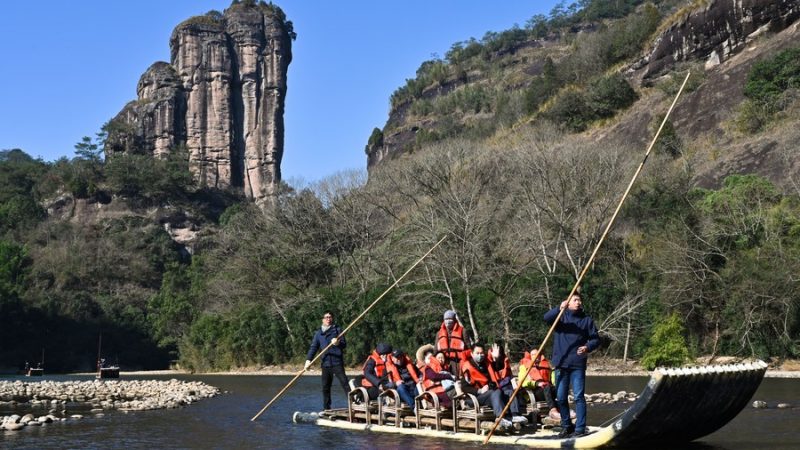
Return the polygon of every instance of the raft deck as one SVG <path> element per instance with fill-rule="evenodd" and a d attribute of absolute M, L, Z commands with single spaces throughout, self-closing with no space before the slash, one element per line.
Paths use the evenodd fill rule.
<path fill-rule="evenodd" d="M 610 425 L 603 427 L 589 427 L 590 434 L 578 438 L 560 439 L 552 428 L 536 429 L 531 426 L 523 428 L 518 434 L 494 435 L 490 442 L 542 448 L 639 448 L 656 443 L 660 445 L 686 443 L 717 431 L 733 419 L 748 403 L 763 379 L 767 366 L 762 360 L 755 363 L 672 369 L 656 368 L 638 400 Z M 402 434 L 480 442 L 486 438 L 473 432 L 437 431 L 431 428 L 435 423 L 433 419 L 421 418 L 422 427 L 416 428 L 416 417 L 402 417 L 401 427 L 396 427 L 390 416 L 388 425 L 352 422 L 347 419 L 347 409 L 324 411 L 320 414 L 296 412 L 292 419 L 296 422 L 352 430 Z M 459 422 L 459 429 L 474 429 L 474 422 L 462 418 Z M 493 422 L 483 421 L 479 426 L 485 433 L 493 426 Z M 453 429 L 453 418 L 441 419 L 444 427 Z M 367 420 L 363 414 L 354 416 L 356 420 Z"/>

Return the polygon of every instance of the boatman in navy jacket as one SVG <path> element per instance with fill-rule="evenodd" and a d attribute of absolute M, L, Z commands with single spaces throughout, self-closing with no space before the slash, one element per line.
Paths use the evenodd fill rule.
<path fill-rule="evenodd" d="M 346 342 L 344 337 L 337 339 L 341 332 L 338 326 L 333 323 L 334 318 L 332 313 L 328 311 L 323 314 L 322 323 L 321 328 L 316 331 L 309 349 L 305 363 L 305 369 L 308 369 L 315 354 L 333 342 L 333 346 L 321 357 L 323 404 L 323 409 L 327 410 L 331 408 L 331 387 L 334 375 L 335 375 L 346 395 L 349 392 L 348 381 L 344 368 L 344 350 L 346 347 Z"/>
<path fill-rule="evenodd" d="M 579 437 L 587 434 L 586 429 L 585 379 L 588 354 L 599 346 L 599 338 L 597 330 L 592 318 L 586 315 L 582 308 L 582 300 L 580 294 L 575 293 L 568 299 L 561 303 L 560 307 L 554 308 L 544 314 L 544 321 L 552 325 L 561 309 L 566 309 L 555 327 L 552 363 L 557 370 L 556 377 L 557 403 L 561 417 L 561 431 L 559 438 L 574 437 Z M 574 428 L 571 423 L 568 400 L 569 388 L 571 384 L 576 408 L 576 422 Z"/>

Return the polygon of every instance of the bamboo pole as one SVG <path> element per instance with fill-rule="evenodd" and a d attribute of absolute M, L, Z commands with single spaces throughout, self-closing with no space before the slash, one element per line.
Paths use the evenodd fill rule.
<path fill-rule="evenodd" d="M 570 299 L 578 289 L 585 275 L 591 266 L 595 257 L 616 219 L 623 205 L 651 152 L 656 142 L 687 82 L 691 73 L 687 73 L 686 77 L 683 82 L 654 137 L 650 143 L 644 156 L 628 185 L 604 231 L 569 294 L 566 298 Z M 527 367 L 524 377 L 519 382 L 509 399 L 500 416 L 496 418 L 494 425 L 489 433 L 483 443 L 487 444 L 491 438 L 501 419 L 507 412 L 512 402 L 521 388 L 530 371 L 556 327 L 566 308 L 562 307 L 541 344 L 531 359 L 532 363 L 530 367 Z"/>
<path fill-rule="evenodd" d="M 337 340 L 341 338 L 369 312 L 387 293 L 391 290 L 446 239 L 448 235 L 445 235 L 429 250 L 414 263 L 411 267 L 380 295 L 355 319 L 336 337 Z M 262 414 L 287 390 L 298 380 L 307 369 L 305 367 L 299 371 L 291 381 L 274 396 L 272 400 L 263 407 L 250 421 L 254 421 Z M 312 365 L 333 346 L 333 341 L 315 356 L 311 362 Z"/>

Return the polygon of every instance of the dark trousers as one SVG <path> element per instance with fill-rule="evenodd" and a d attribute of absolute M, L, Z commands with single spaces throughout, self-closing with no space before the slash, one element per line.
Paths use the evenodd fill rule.
<path fill-rule="evenodd" d="M 493 410 L 495 417 L 500 417 L 508 399 L 508 398 L 500 389 L 491 389 L 477 396 L 478 403 L 482 406 L 491 406 Z"/>
<path fill-rule="evenodd" d="M 322 367 L 322 375 L 321 375 L 323 399 L 323 409 L 327 410 L 331 408 L 331 388 L 334 375 L 335 375 L 346 395 L 349 391 L 348 381 L 343 365 L 336 365 L 338 366 Z"/>
<path fill-rule="evenodd" d="M 549 408 L 558 408 L 555 399 L 556 397 L 555 386 L 548 384 L 546 385 L 540 385 L 534 389 L 534 396 L 538 398 L 543 398 L 547 404 Z"/>
<path fill-rule="evenodd" d="M 511 397 L 514 391 L 514 389 L 510 383 L 506 385 L 501 389 L 503 396 L 503 408 L 505 405 Z M 514 416 L 520 415 L 520 405 L 518 397 L 515 397 L 511 404 L 509 408 L 510 413 Z"/>

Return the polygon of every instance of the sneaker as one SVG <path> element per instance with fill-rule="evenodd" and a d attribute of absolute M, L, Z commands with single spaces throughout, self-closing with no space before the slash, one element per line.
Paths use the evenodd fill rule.
<path fill-rule="evenodd" d="M 509 429 L 513 427 L 513 423 L 510 421 L 504 418 L 502 418 L 499 423 L 499 427 L 504 430 L 505 430 Z"/>
<path fill-rule="evenodd" d="M 579 431 L 576 430 L 572 435 L 571 437 L 576 438 L 577 438 L 588 435 L 590 433 L 585 430 Z"/>
<path fill-rule="evenodd" d="M 528 419 L 523 416 L 516 415 L 518 416 L 513 416 L 511 421 L 515 424 L 519 424 L 523 426 L 527 424 L 528 424 Z"/>
<path fill-rule="evenodd" d="M 563 439 L 571 437 L 574 431 L 573 429 L 569 428 L 564 428 L 558 435 L 558 439 Z"/>

